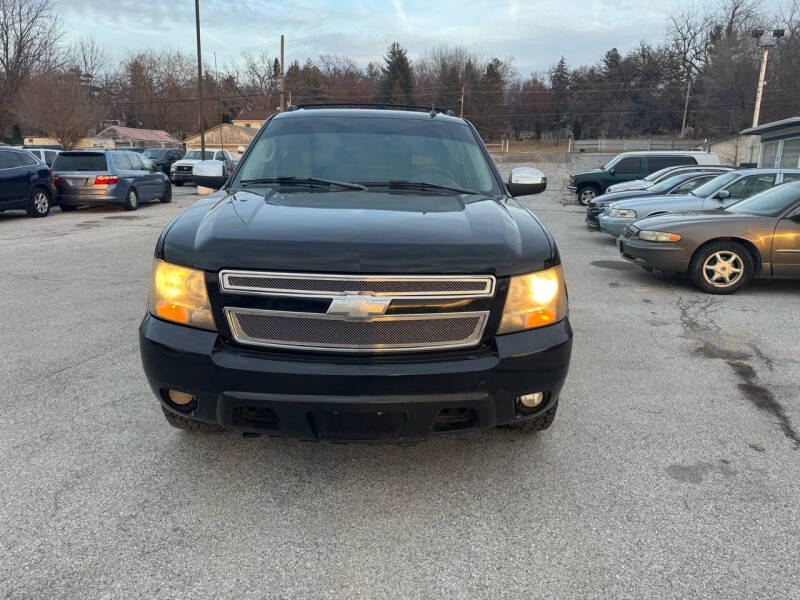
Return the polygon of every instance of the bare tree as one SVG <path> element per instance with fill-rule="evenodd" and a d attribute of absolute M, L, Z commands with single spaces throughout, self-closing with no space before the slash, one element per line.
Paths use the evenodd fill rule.
<path fill-rule="evenodd" d="M 56 139 L 66 149 L 73 148 L 76 144 L 104 115 L 102 108 L 94 99 L 91 89 L 76 71 L 50 72 L 36 77 L 28 83 L 21 93 L 22 101 L 20 111 L 23 120 L 34 128 Z"/>
<path fill-rule="evenodd" d="M 67 60 L 71 68 L 77 69 L 87 81 L 93 81 L 98 78 L 110 62 L 107 54 L 101 44 L 100 45 L 94 37 L 86 36 L 79 39 L 68 48 L 67 53 Z"/>
<path fill-rule="evenodd" d="M 3 132 L 19 98 L 19 94 L 29 79 L 52 64 L 61 35 L 60 30 L 52 10 L 52 0 L 0 0 L 0 136 Z"/>

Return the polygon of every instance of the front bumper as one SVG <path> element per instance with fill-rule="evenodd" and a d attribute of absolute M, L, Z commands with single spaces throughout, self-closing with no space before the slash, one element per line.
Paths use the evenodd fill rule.
<path fill-rule="evenodd" d="M 620 236 L 625 229 L 631 224 L 636 221 L 636 218 L 632 218 L 610 217 L 602 213 L 598 218 L 598 220 L 600 229 L 616 237 Z"/>
<path fill-rule="evenodd" d="M 217 334 L 162 321 L 147 314 L 140 327 L 140 351 L 145 373 L 153 390 L 165 408 L 194 419 L 222 425 L 229 428 L 311 440 L 419 440 L 438 433 L 456 430 L 481 429 L 533 418 L 550 408 L 557 400 L 569 368 L 573 333 L 567 319 L 552 326 L 498 337 L 485 347 L 466 350 L 387 356 L 349 356 L 250 349 L 228 343 Z M 197 401 L 191 412 L 181 413 L 165 399 L 168 388 L 196 395 Z M 515 401 L 518 396 L 541 391 L 546 398 L 534 412 L 523 413 Z M 453 426 L 442 426 L 442 414 L 462 415 Z"/>
<path fill-rule="evenodd" d="M 173 171 L 170 173 L 170 177 L 173 182 L 193 182 L 192 175 L 192 171 Z"/>
<path fill-rule="evenodd" d="M 576 193 L 577 191 L 577 186 L 575 185 L 567 185 L 566 188 L 569 191 L 573 193 Z"/>
<path fill-rule="evenodd" d="M 596 208 L 592 208 L 591 206 L 587 206 L 586 210 L 585 223 L 587 224 L 587 228 L 591 230 L 600 230 L 599 217 L 604 211 L 604 207 Z"/>
<path fill-rule="evenodd" d="M 621 239 L 616 242 L 622 258 L 646 268 L 650 268 L 669 272 L 684 273 L 688 271 L 692 253 L 673 243 L 650 242 L 633 238 Z"/>

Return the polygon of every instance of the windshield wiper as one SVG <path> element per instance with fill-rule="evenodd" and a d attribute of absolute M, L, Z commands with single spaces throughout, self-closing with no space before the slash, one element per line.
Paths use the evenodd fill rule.
<path fill-rule="evenodd" d="M 318 178 L 306 177 L 285 176 L 285 177 L 249 179 L 239 181 L 242 185 L 251 184 L 262 184 L 275 183 L 282 184 L 313 185 L 336 186 L 348 189 L 363 191 L 368 189 L 363 185 L 351 182 L 343 182 Z"/>
<path fill-rule="evenodd" d="M 429 190 L 443 190 L 472 195 L 486 195 L 481 192 L 455 187 L 426 182 L 422 182 L 402 180 L 392 180 L 385 182 L 362 182 L 366 185 L 377 186 L 384 186 L 398 188 Z"/>

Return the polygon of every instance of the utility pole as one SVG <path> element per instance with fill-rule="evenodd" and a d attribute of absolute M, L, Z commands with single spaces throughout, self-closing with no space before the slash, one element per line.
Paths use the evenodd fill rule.
<path fill-rule="evenodd" d="M 284 112 L 286 108 L 284 91 L 285 89 L 285 79 L 284 56 L 284 34 L 281 35 L 280 58 L 281 75 L 280 86 L 280 111 Z"/>
<path fill-rule="evenodd" d="M 462 84 L 460 102 L 460 118 L 464 119 L 463 118 L 464 103 L 465 91 L 465 84 Z"/>
<path fill-rule="evenodd" d="M 762 60 L 753 117 L 752 127 L 757 128 L 760 114 L 760 107 L 763 95 L 763 91 L 765 84 L 765 79 L 769 48 L 774 47 L 784 35 L 785 31 L 782 29 L 773 30 L 772 34 L 773 42 L 771 43 L 767 42 L 763 43 L 760 41 L 765 32 L 760 29 L 754 29 L 751 33 L 752 37 L 756 39 L 756 44 L 763 49 Z M 755 141 L 756 135 L 750 136 L 750 145 L 748 162 L 753 162 Z"/>
<path fill-rule="evenodd" d="M 217 67 L 216 53 L 214 49 L 213 53 L 214 57 L 215 76 L 217 88 L 219 121 L 219 126 L 220 145 L 222 150 L 224 150 L 223 118 L 223 114 L 221 98 L 221 90 L 219 77 L 219 73 Z"/>
<path fill-rule="evenodd" d="M 684 110 L 683 113 L 682 127 L 681 128 L 680 137 L 682 140 L 685 136 L 688 107 L 691 88 L 691 74 L 690 72 L 688 79 Z"/>
<path fill-rule="evenodd" d="M 198 69 L 198 85 L 199 115 L 199 120 L 201 147 L 201 156 L 205 160 L 205 147 L 204 124 L 204 106 L 203 102 L 202 65 L 201 51 L 200 28 L 199 5 L 199 0 L 195 0 L 196 24 L 197 53 Z"/>

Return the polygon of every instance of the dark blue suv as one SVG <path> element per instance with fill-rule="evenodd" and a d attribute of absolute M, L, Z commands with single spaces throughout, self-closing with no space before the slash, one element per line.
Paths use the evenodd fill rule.
<path fill-rule="evenodd" d="M 45 164 L 41 163 L 28 151 L 10 148 L 0 148 L 0 211 L 15 209 L 25 209 L 30 217 L 44 217 L 49 214 L 52 201 L 56 196 L 52 172 Z"/>

